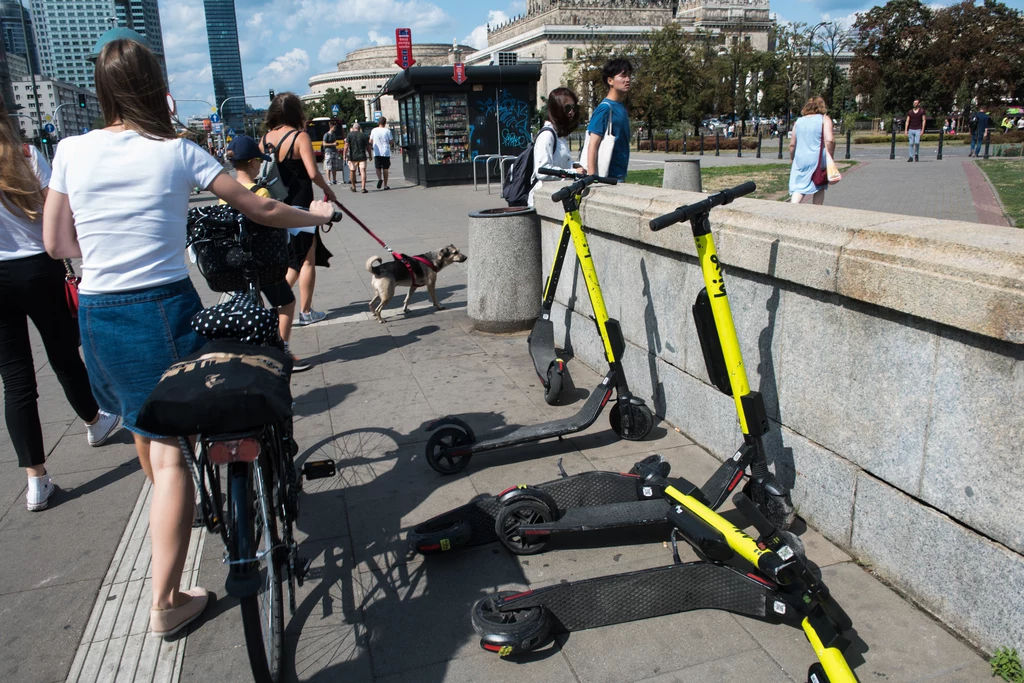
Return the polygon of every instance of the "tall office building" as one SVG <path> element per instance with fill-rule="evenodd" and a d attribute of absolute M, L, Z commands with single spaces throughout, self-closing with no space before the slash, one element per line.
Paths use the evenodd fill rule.
<path fill-rule="evenodd" d="M 94 89 L 93 64 L 88 59 L 99 37 L 109 29 L 119 26 L 130 28 L 143 35 L 149 47 L 157 55 L 166 76 L 166 68 L 156 0 L 35 0 L 31 0 L 33 26 L 42 73 L 79 86 Z"/>
<path fill-rule="evenodd" d="M 241 130 L 243 126 L 244 100 L 244 87 L 239 48 L 234 0 L 204 0 L 207 29 L 216 102 L 218 107 L 228 98 L 236 98 L 226 104 L 220 114 L 222 120 L 227 127 Z"/>
<path fill-rule="evenodd" d="M 0 0 L 0 32 L 3 36 L 7 52 L 30 60 L 35 73 L 40 73 L 40 66 L 36 46 L 31 15 L 22 5 L 20 0 Z M 24 31 L 22 20 L 22 14 L 24 14 Z"/>

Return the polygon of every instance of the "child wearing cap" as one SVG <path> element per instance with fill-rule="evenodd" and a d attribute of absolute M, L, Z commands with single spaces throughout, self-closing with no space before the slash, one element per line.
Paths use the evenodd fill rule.
<path fill-rule="evenodd" d="M 312 368 L 311 364 L 301 360 L 291 352 L 288 346 L 295 308 L 295 295 L 285 279 L 280 282 L 261 286 L 261 291 L 271 306 L 277 311 L 279 318 L 279 333 L 285 345 L 285 350 L 293 357 L 293 372 L 301 372 Z M 233 138 L 227 149 L 226 158 L 235 170 L 237 181 L 251 191 L 256 183 L 256 179 L 263 161 L 270 161 L 270 157 L 260 152 L 256 140 L 248 136 L 240 135 Z M 270 194 L 266 188 L 261 187 L 254 190 L 257 196 L 270 198 Z M 220 204 L 226 203 L 221 199 Z"/>

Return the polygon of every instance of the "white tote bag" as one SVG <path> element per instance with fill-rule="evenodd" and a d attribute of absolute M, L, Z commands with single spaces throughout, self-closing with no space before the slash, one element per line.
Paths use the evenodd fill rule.
<path fill-rule="evenodd" d="M 612 112 L 609 104 L 609 110 L 608 121 L 605 133 L 600 144 L 597 157 L 598 161 L 598 168 L 596 172 L 598 176 L 607 176 L 616 139 L 612 134 Z M 583 147 L 580 154 L 579 162 L 586 167 L 588 162 L 588 152 L 590 140 L 590 134 L 587 132 Z M 594 174 L 596 170 L 588 168 L 588 173 Z"/>

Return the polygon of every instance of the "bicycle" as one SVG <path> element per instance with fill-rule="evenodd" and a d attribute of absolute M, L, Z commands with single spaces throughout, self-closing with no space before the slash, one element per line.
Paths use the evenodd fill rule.
<path fill-rule="evenodd" d="M 283 587 L 287 584 L 290 615 L 296 610 L 295 588 L 302 585 L 311 561 L 300 557 L 292 529 L 300 514 L 298 497 L 303 485 L 293 463 L 299 449 L 293 437 L 291 409 L 265 424 L 233 433 L 200 433 L 193 442 L 181 437 L 181 444 L 198 492 L 198 519 L 209 531 L 220 535 L 225 547 L 225 562 L 230 567 L 224 590 L 239 599 L 246 645 L 254 680 L 258 683 L 276 683 L 280 680 L 284 626 Z M 260 294 L 259 273 L 245 219 L 240 221 L 236 245 L 221 237 L 220 247 L 232 250 L 226 262 L 238 268 L 246 287 L 230 303 L 240 309 L 267 311 Z M 277 355 L 290 380 L 290 358 L 286 355 L 274 320 L 272 339 L 251 346 L 250 362 L 272 363 Z M 335 475 L 333 460 L 306 462 L 301 473 L 307 480 Z M 219 399 L 215 391 L 209 394 L 212 401 Z M 331 222 L 342 219 L 336 211 Z M 190 247 L 200 242 L 190 239 Z"/>

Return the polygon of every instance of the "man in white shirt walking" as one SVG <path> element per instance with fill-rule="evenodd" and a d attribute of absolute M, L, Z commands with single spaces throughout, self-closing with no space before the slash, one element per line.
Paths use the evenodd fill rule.
<path fill-rule="evenodd" d="M 391 155 L 392 133 L 387 127 L 387 119 L 382 116 L 379 120 L 378 126 L 370 134 L 370 140 L 373 150 L 374 162 L 377 178 L 377 189 L 390 189 L 388 184 Z"/>

